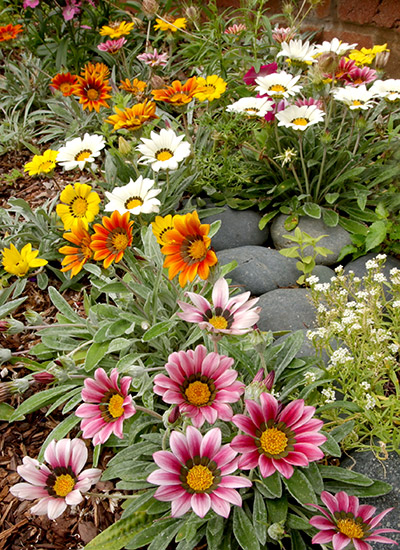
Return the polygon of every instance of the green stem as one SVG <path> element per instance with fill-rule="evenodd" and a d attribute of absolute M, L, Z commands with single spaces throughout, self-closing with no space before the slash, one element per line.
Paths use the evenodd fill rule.
<path fill-rule="evenodd" d="M 302 185 L 295 169 L 293 165 L 290 166 L 290 167 L 293 174 L 297 183 L 299 190 L 301 194 L 304 194 L 304 191 Z"/>
<path fill-rule="evenodd" d="M 136 410 L 143 412 L 150 415 L 157 419 L 161 421 L 163 420 L 163 417 L 154 411 L 151 410 L 136 404 L 134 406 Z"/>
<path fill-rule="evenodd" d="M 319 176 L 315 193 L 313 198 L 317 203 L 318 201 L 318 197 L 321 184 L 324 171 L 325 164 L 327 152 L 327 147 L 328 146 L 324 145 L 323 155 L 320 168 Z"/>
<path fill-rule="evenodd" d="M 303 135 L 299 135 L 299 150 L 302 167 L 305 181 L 306 190 L 306 194 L 310 196 L 310 189 L 307 170 L 304 157 L 303 150 Z"/>

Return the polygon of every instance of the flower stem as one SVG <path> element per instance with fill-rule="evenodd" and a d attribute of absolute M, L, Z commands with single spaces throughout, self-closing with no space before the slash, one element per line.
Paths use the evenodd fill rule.
<path fill-rule="evenodd" d="M 150 415 L 157 419 L 161 421 L 163 420 L 163 417 L 154 411 L 151 410 L 136 404 L 134 406 L 136 410 L 143 412 Z"/>

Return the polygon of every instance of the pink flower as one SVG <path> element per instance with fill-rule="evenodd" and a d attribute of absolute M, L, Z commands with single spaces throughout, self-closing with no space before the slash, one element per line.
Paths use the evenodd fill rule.
<path fill-rule="evenodd" d="M 114 40 L 108 40 L 105 42 L 101 43 L 97 46 L 98 50 L 108 52 L 112 54 L 113 54 L 120 50 L 127 42 L 126 38 L 122 37 L 121 38 Z"/>
<path fill-rule="evenodd" d="M 368 83 L 372 82 L 377 79 L 377 73 L 375 70 L 368 67 L 356 67 L 351 70 L 348 74 L 343 76 L 343 80 L 348 84 L 352 86 L 357 86 Z"/>
<path fill-rule="evenodd" d="M 85 379 L 84 384 L 85 388 L 82 391 L 82 399 L 87 402 L 80 405 L 76 411 L 76 416 L 83 418 L 80 426 L 83 432 L 83 438 L 93 438 L 93 445 L 97 445 L 106 441 L 113 432 L 119 438 L 123 439 L 123 423 L 125 419 L 129 418 L 135 414 L 136 410 L 132 402 L 132 396 L 128 394 L 129 387 L 131 382 L 131 377 L 122 377 L 118 385 L 118 370 L 113 368 L 109 378 L 103 368 L 98 368 L 94 373 L 95 380 L 89 378 Z"/>
<path fill-rule="evenodd" d="M 264 118 L 267 122 L 273 122 L 275 119 L 275 114 L 285 109 L 289 105 L 288 101 L 285 100 L 287 99 L 283 99 L 278 102 L 279 103 L 274 103 L 274 104 L 271 111 L 267 112 Z M 267 97 L 267 95 L 265 94 L 258 94 L 257 97 Z M 272 98 L 271 101 L 273 102 Z"/>
<path fill-rule="evenodd" d="M 194 306 L 181 301 L 177 301 L 183 312 L 177 314 L 183 320 L 194 323 L 198 323 L 201 329 L 207 329 L 212 332 L 226 334 L 244 334 L 252 330 L 253 325 L 255 325 L 259 319 L 260 307 L 252 307 L 258 302 L 259 298 L 249 300 L 250 292 L 246 292 L 234 297 L 229 298 L 229 289 L 227 281 L 221 277 L 215 284 L 212 293 L 212 304 L 201 295 L 191 292 L 185 292 L 185 296 L 188 296 L 195 305 Z"/>
<path fill-rule="evenodd" d="M 295 105 L 300 106 L 309 106 L 314 105 L 319 109 L 323 109 L 323 103 L 321 100 L 310 97 L 311 98 L 299 99 L 295 100 Z"/>
<path fill-rule="evenodd" d="M 276 42 L 280 43 L 284 42 L 288 42 L 295 37 L 296 33 L 296 31 L 290 27 L 284 28 L 279 27 L 275 27 L 272 33 L 272 37 Z"/>
<path fill-rule="evenodd" d="M 57 442 L 53 439 L 47 447 L 44 454 L 45 461 L 51 466 L 40 464 L 37 460 L 26 456 L 23 460 L 23 465 L 17 467 L 18 474 L 29 483 L 18 483 L 9 489 L 13 495 L 21 499 L 31 500 L 40 499 L 38 503 L 30 509 L 33 514 L 42 515 L 47 514 L 50 519 L 55 519 L 63 513 L 68 505 L 76 505 L 82 502 L 83 498 L 81 491 L 88 491 L 90 487 L 98 481 L 101 475 L 101 470 L 94 468 L 88 469 L 81 472 L 88 458 L 88 451 L 83 441 L 79 439 L 62 439 Z"/>
<path fill-rule="evenodd" d="M 241 33 L 247 29 L 246 25 L 242 24 L 234 24 L 234 25 L 227 27 L 227 28 L 224 32 L 224 34 L 232 34 L 236 35 Z"/>
<path fill-rule="evenodd" d="M 340 57 L 339 64 L 335 72 L 335 80 L 346 81 L 347 78 L 351 71 L 353 71 L 356 67 L 355 61 L 349 59 L 345 57 Z M 331 79 L 333 74 L 329 73 L 324 73 L 323 76 L 327 79 Z"/>
<path fill-rule="evenodd" d="M 311 539 L 313 544 L 321 544 L 332 543 L 334 550 L 344 550 L 345 548 L 359 550 L 371 550 L 371 546 L 365 541 L 386 543 L 387 544 L 397 544 L 396 542 L 386 537 L 382 537 L 380 533 L 395 532 L 400 532 L 395 529 L 377 529 L 372 531 L 373 528 L 379 526 L 379 523 L 384 516 L 394 508 L 390 508 L 385 510 L 376 516 L 372 517 L 376 511 L 375 507 L 368 505 L 360 505 L 358 497 L 350 496 L 344 491 L 338 492 L 335 496 L 324 490 L 321 494 L 321 499 L 328 509 L 314 504 L 309 504 L 322 512 L 323 516 L 315 516 L 310 519 L 309 523 L 321 531 Z"/>
<path fill-rule="evenodd" d="M 188 425 L 186 436 L 176 431 L 172 432 L 170 438 L 170 446 L 172 453 L 168 451 L 158 451 L 153 454 L 154 461 L 160 468 L 149 475 L 147 481 L 160 486 L 156 491 L 154 497 L 161 501 L 171 501 L 171 517 L 179 517 L 185 514 L 191 508 L 199 517 L 203 518 L 211 507 L 216 514 L 227 518 L 230 513 L 230 504 L 242 506 L 242 498 L 234 488 L 248 487 L 252 485 L 251 481 L 243 477 L 228 475 L 237 470 L 237 463 L 236 452 L 228 445 L 221 446 L 221 432 L 219 428 L 212 429 L 203 437 L 197 428 Z"/>
<path fill-rule="evenodd" d="M 232 358 L 214 353 L 207 353 L 205 346 L 199 345 L 193 350 L 175 352 L 171 354 L 165 367 L 168 373 L 169 377 L 163 374 L 156 375 L 154 379 L 154 392 L 162 397 L 164 402 L 178 405 L 181 413 L 185 413 L 192 421 L 196 427 L 201 427 L 206 420 L 211 424 L 215 423 L 218 418 L 227 421 L 231 420 L 233 413 L 228 403 L 233 403 L 238 401 L 245 388 L 243 383 L 236 381 L 238 373 L 230 368 L 234 362 Z"/>
<path fill-rule="evenodd" d="M 259 70 L 257 73 L 254 67 L 251 67 L 246 73 L 243 78 L 246 85 L 256 85 L 256 78 L 268 75 L 277 72 L 278 66 L 276 62 L 274 62 L 267 65 L 261 65 Z"/>
<path fill-rule="evenodd" d="M 79 14 L 80 12 L 81 1 L 75 0 L 66 0 L 66 4 L 62 11 L 64 20 L 67 21 L 72 20 L 75 16 Z"/>
<path fill-rule="evenodd" d="M 23 8 L 25 9 L 29 7 L 30 8 L 34 8 L 38 6 L 39 4 L 39 0 L 24 0 L 23 4 Z"/>
<path fill-rule="evenodd" d="M 234 438 L 231 444 L 233 449 L 244 453 L 239 462 L 239 469 L 252 469 L 259 465 L 262 477 L 268 477 L 277 471 L 288 480 L 293 474 L 293 466 L 307 466 L 310 462 L 322 459 L 324 454 L 318 447 L 326 441 L 326 436 L 318 433 L 324 422 L 312 417 L 315 411 L 314 407 L 304 405 L 304 401 L 300 399 L 293 401 L 284 407 L 270 394 L 262 393 L 260 397 L 261 405 L 251 400 L 245 400 L 247 410 L 251 418 L 240 413 L 231 418 L 234 424 L 248 435 L 239 435 Z"/>
<path fill-rule="evenodd" d="M 158 54 L 157 49 L 154 49 L 153 53 L 148 52 L 138 55 L 137 58 L 138 59 L 148 65 L 152 66 L 152 67 L 156 66 L 160 66 L 164 67 L 167 63 L 169 57 L 167 53 Z"/>

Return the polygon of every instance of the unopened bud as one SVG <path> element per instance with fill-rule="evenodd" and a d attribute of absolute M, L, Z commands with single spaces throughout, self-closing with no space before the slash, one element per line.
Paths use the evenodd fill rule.
<path fill-rule="evenodd" d="M 385 68 L 388 62 L 390 55 L 390 51 L 382 51 L 384 52 L 379 52 L 376 54 L 375 61 L 375 68 L 379 70 L 381 70 Z"/>
<path fill-rule="evenodd" d="M 199 21 L 200 19 L 200 10 L 195 6 L 187 6 L 185 10 L 185 17 L 189 20 L 195 22 Z"/>
<path fill-rule="evenodd" d="M 151 77 L 150 84 L 153 90 L 154 89 L 161 89 L 165 87 L 165 82 L 163 78 L 157 75 L 154 75 Z"/>
<path fill-rule="evenodd" d="M 328 130 L 324 132 L 323 132 L 320 137 L 321 141 L 324 145 L 329 145 L 332 141 L 332 134 Z"/>
<path fill-rule="evenodd" d="M 285 521 L 284 520 L 280 522 L 274 523 L 269 526 L 267 531 L 270 538 L 277 541 L 281 540 L 286 535 L 285 531 L 284 526 Z"/>
<path fill-rule="evenodd" d="M 13 394 L 18 393 L 22 394 L 27 390 L 32 383 L 32 381 L 25 378 L 17 379 L 4 383 L 0 383 L 0 402 L 2 402 Z"/>
<path fill-rule="evenodd" d="M 1 321 L 1 325 L 0 332 L 5 332 L 10 335 L 17 334 L 23 331 L 25 327 L 25 325 L 21 322 L 17 320 L 16 320 L 11 317 L 11 318 Z"/>
<path fill-rule="evenodd" d="M 29 325 L 42 325 L 44 321 L 43 322 L 43 317 L 38 313 L 32 310 L 27 310 L 29 311 L 24 312 L 24 316 Z"/>
<path fill-rule="evenodd" d="M 169 415 L 168 418 L 168 422 L 172 424 L 173 424 L 179 419 L 180 415 L 180 413 L 179 406 L 176 405 L 172 410 Z"/>
<path fill-rule="evenodd" d="M 43 384 L 49 384 L 55 381 L 56 380 L 55 376 L 51 373 L 46 371 L 41 371 L 43 372 L 37 372 L 33 374 L 33 379 L 37 382 Z"/>
<path fill-rule="evenodd" d="M 5 362 L 10 360 L 12 356 L 12 353 L 10 349 L 4 348 L 0 348 L 0 365 L 4 363 Z"/>
<path fill-rule="evenodd" d="M 131 145 L 124 137 L 120 136 L 118 140 L 118 149 L 121 155 L 125 156 L 128 155 L 131 151 L 132 147 Z"/>
<path fill-rule="evenodd" d="M 126 374 L 132 377 L 133 378 L 138 378 L 144 375 L 146 371 L 146 369 L 145 368 L 140 366 L 133 365 L 124 370 L 124 374 Z"/>
<path fill-rule="evenodd" d="M 158 11 L 159 9 L 159 5 L 157 1 L 155 0 L 143 0 L 142 5 L 142 9 L 146 16 L 149 18 L 153 17 Z"/>
<path fill-rule="evenodd" d="M 318 57 L 318 66 L 322 73 L 327 73 L 330 75 L 334 74 L 339 64 L 339 59 L 338 55 L 334 52 L 325 52 Z"/>
<path fill-rule="evenodd" d="M 141 324 L 141 328 L 145 331 L 146 331 L 150 328 L 150 324 L 146 321 L 143 321 Z"/>
<path fill-rule="evenodd" d="M 291 2 L 285 2 L 282 7 L 282 13 L 287 16 L 289 16 L 292 14 L 293 10 L 293 6 Z"/>
<path fill-rule="evenodd" d="M 10 326 L 9 322 L 6 320 L 1 320 L 0 323 L 0 332 L 7 332 Z"/>

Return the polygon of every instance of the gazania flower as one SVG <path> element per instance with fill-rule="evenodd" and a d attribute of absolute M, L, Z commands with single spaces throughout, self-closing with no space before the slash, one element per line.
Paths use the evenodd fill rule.
<path fill-rule="evenodd" d="M 81 220 L 85 229 L 88 229 L 88 223 L 93 221 L 99 210 L 100 197 L 96 192 L 92 190 L 92 187 L 86 184 L 75 183 L 74 186 L 70 184 L 61 192 L 60 199 L 65 204 L 58 204 L 56 208 L 57 214 L 61 217 L 65 230 L 75 229 L 79 225 L 77 221 Z"/>
<path fill-rule="evenodd" d="M 212 101 L 220 97 L 226 91 L 227 84 L 222 78 L 217 75 L 212 75 L 205 78 L 201 77 L 197 77 L 197 84 L 201 87 L 205 88 L 205 90 L 195 93 L 194 97 L 200 101 L 206 101 L 204 100 Z"/>
<path fill-rule="evenodd" d="M 32 8 L 34 8 L 38 6 L 39 4 L 39 0 L 24 0 L 23 4 L 23 8 L 25 9 L 29 7 Z"/>
<path fill-rule="evenodd" d="M 248 30 L 247 29 L 246 25 L 242 24 L 235 24 L 233 25 L 228 27 L 224 30 L 224 34 L 228 34 L 236 35 L 240 34 L 246 30 Z"/>
<path fill-rule="evenodd" d="M 248 435 L 239 435 L 234 438 L 231 444 L 233 449 L 244 453 L 239 461 L 239 468 L 247 470 L 259 466 L 262 477 L 268 477 L 277 471 L 288 480 L 293 474 L 293 466 L 307 466 L 310 462 L 322 459 L 325 454 L 319 448 L 326 440 L 325 436 L 319 433 L 324 421 L 312 418 L 316 408 L 309 406 L 305 406 L 302 399 L 294 400 L 283 408 L 270 393 L 262 393 L 260 397 L 261 405 L 251 400 L 245 400 L 247 411 L 249 412 L 250 418 L 242 414 L 235 415 L 232 420 L 235 425 Z"/>
<path fill-rule="evenodd" d="M 372 64 L 377 54 L 381 52 L 391 51 L 387 49 L 387 43 L 382 45 L 374 45 L 372 49 L 366 48 L 361 48 L 361 50 L 354 50 L 349 54 L 349 58 L 355 61 L 356 65 L 360 66 Z"/>
<path fill-rule="evenodd" d="M 196 77 L 192 77 L 183 84 L 178 80 L 173 81 L 171 86 L 163 89 L 153 90 L 152 93 L 156 101 L 162 101 L 176 105 L 184 105 L 190 103 L 197 93 L 206 91 L 205 87 L 199 85 Z"/>
<path fill-rule="evenodd" d="M 153 454 L 153 458 L 159 469 L 153 472 L 148 476 L 147 481 L 160 486 L 154 495 L 157 500 L 171 502 L 171 517 L 180 517 L 192 508 L 195 514 L 202 518 L 206 515 L 211 507 L 217 515 L 229 517 L 231 504 L 241 506 L 242 500 L 239 494 L 235 489 L 243 487 L 251 487 L 251 481 L 245 477 L 229 475 L 237 470 L 237 464 L 236 453 L 227 445 L 221 446 L 221 432 L 219 428 L 212 429 L 203 437 L 195 427 L 188 426 L 186 436 L 176 431 L 171 432 L 169 443 L 172 453 L 168 451 L 158 451 Z"/>
<path fill-rule="evenodd" d="M 234 362 L 232 358 L 214 353 L 207 353 L 205 346 L 199 345 L 193 350 L 175 352 L 171 354 L 165 367 L 169 376 L 162 374 L 156 375 L 154 379 L 154 392 L 162 397 L 163 401 L 170 404 L 176 404 L 179 408 L 180 413 L 188 416 L 196 427 L 200 428 L 206 420 L 211 424 L 215 423 L 218 418 L 225 421 L 231 420 L 233 413 L 229 403 L 237 402 L 244 391 L 245 387 L 243 383 L 236 381 L 238 373 L 231 368 Z"/>
<path fill-rule="evenodd" d="M 226 108 L 226 111 L 231 112 L 243 113 L 251 117 L 259 117 L 263 118 L 268 112 L 273 110 L 273 103 L 270 98 L 262 97 L 245 97 L 240 99 Z"/>
<path fill-rule="evenodd" d="M 335 80 L 346 82 L 350 74 L 356 67 L 355 62 L 345 57 L 340 57 L 339 64 L 335 71 Z M 324 77 L 327 81 L 331 82 L 331 77 L 332 75 L 328 73 L 324 73 Z"/>
<path fill-rule="evenodd" d="M 146 82 L 138 80 L 136 77 L 133 81 L 128 80 L 130 79 L 124 79 L 126 80 L 120 82 L 120 84 L 119 88 L 123 90 L 136 96 L 142 94 L 147 86 Z"/>
<path fill-rule="evenodd" d="M 75 138 L 65 143 L 65 146 L 60 147 L 57 162 L 67 170 L 70 170 L 78 167 L 82 171 L 87 163 L 92 164 L 94 163 L 96 158 L 101 154 L 101 150 L 105 147 L 104 137 L 96 134 L 91 135 L 87 133 L 85 133 L 83 138 Z"/>
<path fill-rule="evenodd" d="M 212 304 L 201 295 L 191 292 L 184 293 L 193 302 L 194 306 L 181 301 L 177 301 L 184 313 L 178 313 L 179 318 L 189 322 L 197 323 L 201 329 L 206 329 L 214 333 L 231 334 L 244 334 L 252 330 L 253 325 L 259 320 L 260 307 L 254 307 L 260 298 L 249 299 L 251 292 L 246 292 L 237 296 L 229 298 L 229 287 L 227 282 L 224 278 L 220 278 L 215 284 L 212 293 Z"/>
<path fill-rule="evenodd" d="M 146 214 L 159 211 L 160 201 L 155 198 L 161 191 L 161 189 L 153 189 L 155 181 L 150 179 L 140 176 L 136 181 L 130 180 L 128 184 L 123 186 L 114 188 L 112 193 L 106 191 L 105 195 L 110 202 L 104 207 L 106 212 L 117 210 L 120 214 L 124 214 L 128 212 L 134 215 L 142 213 Z"/>
<path fill-rule="evenodd" d="M 177 30 L 186 28 L 186 23 L 187 23 L 186 19 L 182 17 L 183 18 L 178 18 L 174 19 L 164 20 L 156 18 L 156 23 L 154 26 L 154 30 L 157 30 L 173 32 L 177 32 Z"/>
<path fill-rule="evenodd" d="M 156 216 L 155 221 L 151 223 L 153 232 L 156 237 L 158 243 L 161 245 L 167 244 L 168 240 L 166 238 L 166 233 L 174 228 L 172 215 L 168 215 L 164 217 L 164 218 L 160 216 Z"/>
<path fill-rule="evenodd" d="M 49 173 L 55 168 L 57 156 L 59 155 L 59 152 L 48 149 L 41 155 L 34 155 L 33 159 L 29 162 L 24 165 L 24 172 L 28 172 L 30 176 L 34 175 L 38 175 L 44 173 Z"/>
<path fill-rule="evenodd" d="M 336 100 L 345 104 L 350 110 L 365 110 L 374 107 L 376 95 L 374 90 L 367 90 L 365 85 L 361 85 L 356 87 L 350 86 L 346 86 L 342 88 L 334 88 L 331 92 Z"/>
<path fill-rule="evenodd" d="M 123 422 L 135 414 L 136 410 L 133 404 L 131 395 L 128 395 L 129 388 L 132 380 L 131 377 L 123 377 L 118 381 L 119 374 L 116 368 L 113 368 L 109 377 L 102 368 L 97 368 L 94 374 L 94 380 L 90 378 L 85 379 L 84 384 L 84 388 L 81 395 L 85 403 L 79 406 L 75 412 L 76 416 L 83 418 L 80 426 L 83 432 L 83 438 L 93 438 L 93 445 L 97 445 L 106 442 L 112 433 L 121 439 L 123 438 Z"/>
<path fill-rule="evenodd" d="M 139 129 L 148 121 L 159 118 L 155 113 L 156 109 L 156 103 L 146 100 L 142 103 L 139 103 L 130 108 L 122 110 L 117 107 L 114 108 L 116 113 L 115 115 L 111 115 L 104 121 L 114 126 L 113 132 L 120 129 L 137 130 Z"/>
<path fill-rule="evenodd" d="M 122 37 L 120 36 L 128 35 L 134 27 L 134 22 L 129 22 L 124 21 L 120 22 L 116 22 L 109 25 L 104 25 L 100 30 L 100 35 L 104 36 L 108 36 L 112 39 L 116 39 Z"/>
<path fill-rule="evenodd" d="M 180 162 L 189 156 L 191 152 L 190 144 L 184 140 L 185 135 L 177 136 L 172 129 L 161 129 L 159 134 L 152 131 L 150 135 L 151 139 L 141 138 L 142 143 L 137 148 L 143 156 L 139 159 L 138 163 L 151 164 L 152 169 L 156 172 L 162 169 L 176 170 Z"/>
<path fill-rule="evenodd" d="M 51 87 L 60 91 L 65 97 L 70 96 L 73 94 L 74 87 L 77 82 L 77 76 L 68 72 L 66 73 L 60 73 L 56 74 L 56 76 L 52 78 L 51 83 Z"/>
<path fill-rule="evenodd" d="M 164 67 L 167 63 L 169 57 L 167 53 L 159 54 L 155 47 L 153 52 L 146 52 L 137 56 L 137 59 L 148 65 L 152 67 L 160 66 Z"/>
<path fill-rule="evenodd" d="M 257 72 L 254 67 L 251 67 L 246 73 L 243 78 L 244 83 L 251 86 L 256 84 L 256 78 L 261 76 L 265 76 L 277 72 L 278 66 L 276 62 L 274 62 L 267 65 L 261 65 L 259 71 Z"/>
<path fill-rule="evenodd" d="M 302 106 L 292 105 L 287 108 L 279 112 L 275 115 L 278 122 L 278 126 L 284 126 L 299 131 L 304 131 L 312 125 L 316 124 L 322 121 L 325 114 L 321 109 L 319 109 L 314 105 L 304 105 Z"/>
<path fill-rule="evenodd" d="M 174 217 L 174 229 L 165 233 L 166 244 L 161 248 L 161 252 L 166 256 L 164 263 L 164 267 L 169 268 L 169 279 L 171 280 L 179 273 L 179 283 L 182 288 L 188 281 L 192 282 L 197 273 L 202 280 L 208 279 L 209 273 L 209 268 L 217 263 L 217 258 L 214 251 L 210 249 L 211 239 L 207 236 L 210 228 L 210 224 L 201 224 L 196 211 L 182 216 L 178 215 Z"/>
<path fill-rule="evenodd" d="M 302 86 L 296 85 L 301 75 L 294 76 L 283 71 L 256 78 L 257 85 L 256 90 L 263 94 L 267 94 L 275 98 L 287 98 L 296 94 L 302 89 Z"/>
<path fill-rule="evenodd" d="M 23 27 L 19 24 L 15 25 L 9 24 L 5 26 L 0 26 L 0 42 L 8 41 L 14 39 L 19 33 L 23 32 Z"/>
<path fill-rule="evenodd" d="M 358 86 L 364 84 L 370 83 L 377 79 L 377 73 L 375 70 L 368 67 L 356 67 L 350 71 L 348 75 L 342 79 L 348 84 L 352 86 Z"/>
<path fill-rule="evenodd" d="M 309 65 L 316 62 L 316 60 L 314 57 L 317 52 L 314 46 L 310 45 L 309 41 L 304 42 L 300 39 L 293 39 L 288 42 L 281 42 L 281 51 L 277 55 L 277 57 L 283 56 L 289 59 L 291 63 L 296 64 L 304 64 Z"/>
<path fill-rule="evenodd" d="M 35 459 L 24 457 L 22 465 L 17 467 L 18 474 L 28 483 L 18 483 L 10 489 L 11 494 L 21 499 L 30 500 L 39 499 L 38 503 L 31 508 L 31 513 L 38 515 L 48 514 L 49 519 L 54 520 L 62 514 L 68 505 L 78 505 L 84 500 L 81 491 L 85 492 L 100 479 L 101 469 L 93 468 L 81 471 L 87 461 L 88 451 L 83 441 L 79 439 L 62 439 L 57 442 L 52 440 L 45 450 L 44 457 L 49 466 L 40 463 Z"/>
<path fill-rule="evenodd" d="M 85 263 L 90 260 L 93 255 L 93 253 L 90 247 L 91 242 L 91 238 L 81 219 L 77 219 L 75 224 L 72 228 L 70 232 L 63 234 L 63 238 L 67 240 L 76 246 L 67 245 L 60 248 L 59 252 L 65 256 L 61 263 L 63 267 L 60 271 L 64 272 L 71 271 L 70 276 L 71 278 L 79 273 L 82 269 Z"/>
<path fill-rule="evenodd" d="M 338 55 L 338 56 L 342 56 L 346 54 L 350 50 L 355 49 L 358 43 L 350 44 L 342 41 L 335 37 L 330 41 L 322 41 L 324 43 L 315 45 L 316 53 L 319 54 L 332 52 Z"/>
<path fill-rule="evenodd" d="M 103 63 L 95 63 L 88 62 L 84 67 L 81 72 L 81 76 L 85 78 L 88 76 L 94 76 L 99 77 L 104 80 L 108 79 L 110 75 L 110 71 L 108 67 Z"/>
<path fill-rule="evenodd" d="M 37 258 L 39 251 L 37 250 L 33 250 L 30 242 L 21 249 L 21 253 L 13 244 L 10 244 L 10 248 L 4 248 L 1 252 L 3 257 L 2 260 L 2 264 L 5 271 L 19 277 L 25 276 L 29 269 L 44 266 L 49 262 L 45 259 Z"/>
<path fill-rule="evenodd" d="M 370 89 L 370 92 L 375 94 L 375 96 L 386 99 L 385 100 L 390 103 L 400 100 L 400 79 L 388 79 L 386 80 L 376 80 Z"/>
<path fill-rule="evenodd" d="M 311 106 L 313 105 L 319 109 L 322 110 L 323 104 L 322 100 L 309 97 L 310 98 L 298 99 L 295 101 L 295 105 L 300 106 Z"/>
<path fill-rule="evenodd" d="M 338 492 L 335 496 L 324 490 L 321 494 L 321 499 L 326 508 L 313 504 L 309 505 L 318 509 L 323 515 L 314 516 L 308 522 L 313 526 L 321 531 L 311 539 L 313 544 L 323 544 L 332 543 L 334 550 L 354 549 L 359 550 L 373 550 L 367 542 L 377 542 L 389 544 L 395 544 L 394 540 L 381 536 L 382 533 L 399 532 L 395 529 L 375 529 L 386 514 L 390 512 L 393 508 L 386 509 L 374 517 L 377 508 L 366 504 L 360 505 L 358 497 L 348 495 L 345 491 Z"/>
<path fill-rule="evenodd" d="M 95 231 L 91 238 L 91 247 L 94 252 L 94 261 L 104 260 L 103 263 L 104 268 L 108 268 L 112 262 L 118 263 L 122 258 L 127 248 L 131 245 L 133 240 L 132 231 L 133 221 L 129 221 L 130 213 L 128 212 L 122 215 L 117 210 L 112 213 L 111 217 L 102 217 L 102 224 L 95 224 L 93 227 Z"/>
<path fill-rule="evenodd" d="M 117 53 L 127 42 L 127 41 L 123 36 L 122 38 L 114 40 L 107 40 L 106 42 L 100 43 L 97 47 L 98 50 L 110 53 L 111 54 Z"/>
<path fill-rule="evenodd" d="M 295 37 L 296 33 L 295 29 L 293 29 L 289 27 L 285 28 L 281 27 L 275 27 L 272 31 L 272 37 L 275 41 L 279 43 L 288 42 Z"/>
<path fill-rule="evenodd" d="M 91 113 L 93 109 L 97 112 L 99 112 L 100 106 L 109 107 L 109 106 L 106 100 L 112 96 L 107 92 L 111 91 L 111 86 L 108 85 L 109 80 L 105 80 L 101 77 L 94 74 L 90 75 L 88 73 L 85 77 L 77 76 L 78 81 L 73 90 L 73 94 L 79 97 L 79 101 L 84 111 L 87 107 Z"/>

